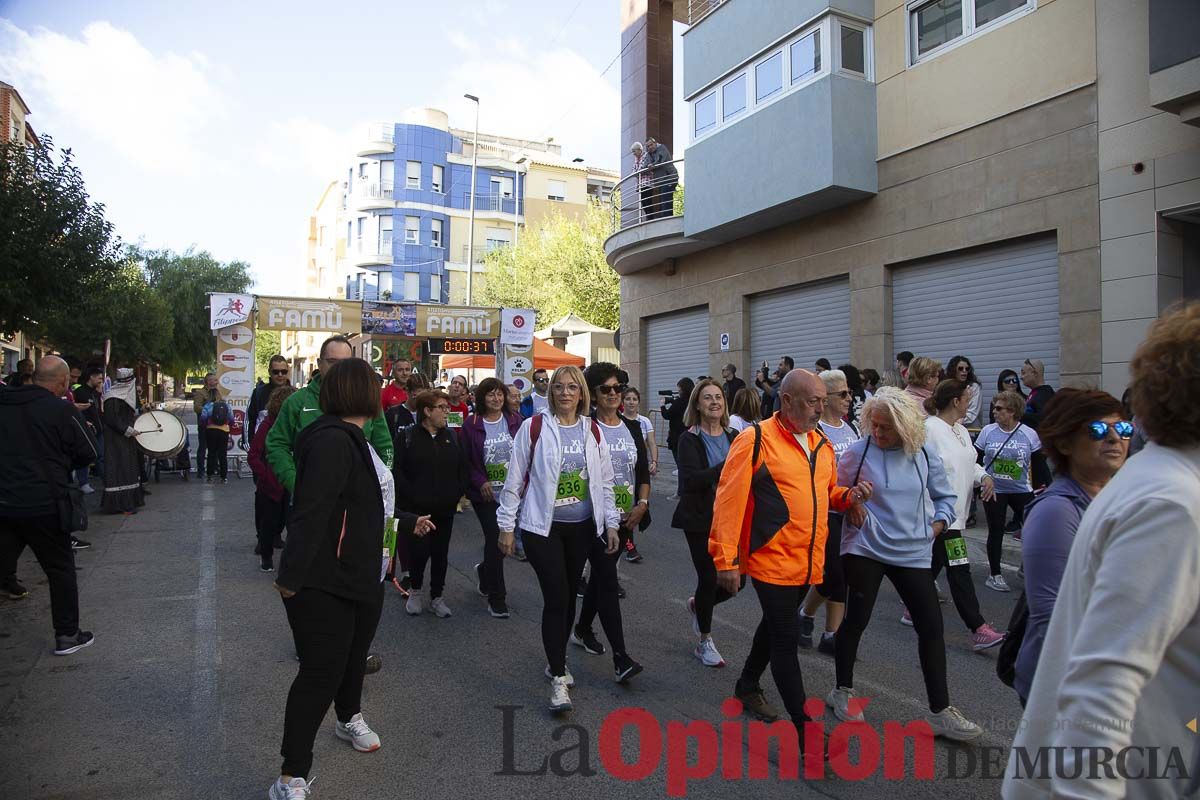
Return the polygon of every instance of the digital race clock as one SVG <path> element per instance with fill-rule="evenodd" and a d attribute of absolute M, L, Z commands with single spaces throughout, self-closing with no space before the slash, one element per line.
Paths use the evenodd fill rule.
<path fill-rule="evenodd" d="M 495 340 L 487 339 L 447 339 L 427 339 L 428 352 L 433 355 L 495 355 Z"/>

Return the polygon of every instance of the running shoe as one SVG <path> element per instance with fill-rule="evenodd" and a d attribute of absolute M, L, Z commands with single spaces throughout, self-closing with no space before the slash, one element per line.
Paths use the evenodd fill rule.
<path fill-rule="evenodd" d="M 1011 590 L 1004 578 L 1003 575 L 994 575 L 988 577 L 985 582 L 985 586 L 988 588 L 998 592 L 1010 592 Z"/>
<path fill-rule="evenodd" d="M 581 577 L 577 585 L 577 592 L 576 590 L 577 597 L 581 598 L 585 595 L 588 583 L 587 577 Z"/>
<path fill-rule="evenodd" d="M 81 550 L 90 548 L 92 546 L 90 542 L 85 540 L 80 539 L 74 536 L 71 536 L 71 547 L 75 550 Z"/>
<path fill-rule="evenodd" d="M 28 596 L 29 592 L 26 587 L 19 583 L 14 576 L 4 580 L 0 586 L 0 590 L 11 600 L 19 600 Z"/>
<path fill-rule="evenodd" d="M 902 615 L 900 619 L 901 624 L 905 625 L 909 627 L 913 627 L 913 622 L 909 611 L 906 606 L 903 610 Z"/>
<path fill-rule="evenodd" d="M 94 636 L 91 632 L 79 630 L 75 635 L 61 636 L 56 636 L 56 646 L 54 652 L 55 655 L 62 656 L 69 655 L 89 646 L 94 642 Z"/>
<path fill-rule="evenodd" d="M 490 615 L 495 618 L 503 619 L 511 617 L 504 598 L 492 601 L 489 601 L 488 608 Z"/>
<path fill-rule="evenodd" d="M 774 722 L 781 718 L 781 713 L 774 707 L 768 703 L 761 688 L 755 687 L 749 690 L 743 690 L 736 685 L 734 696 L 742 702 L 745 712 L 764 722 Z"/>
<path fill-rule="evenodd" d="M 474 569 L 477 580 L 477 593 L 482 597 L 487 597 L 488 593 L 486 590 L 483 577 L 482 563 L 478 563 L 474 565 Z"/>
<path fill-rule="evenodd" d="M 822 634 L 817 648 L 820 653 L 832 656 L 836 655 L 836 634 L 826 632 Z"/>
<path fill-rule="evenodd" d="M 87 495 L 94 494 L 95 490 L 90 484 L 84 484 L 79 487 L 82 494 Z"/>
<path fill-rule="evenodd" d="M 521 562 L 525 562 L 528 560 L 523 548 L 519 547 L 515 549 L 514 556 L 515 559 Z"/>
<path fill-rule="evenodd" d="M 701 634 L 698 618 L 695 608 L 695 597 L 689 597 L 686 604 L 687 609 L 691 617 L 692 623 L 692 630 L 698 638 Z"/>
<path fill-rule="evenodd" d="M 424 602 L 422 594 L 419 590 L 417 591 L 411 591 L 406 602 L 406 611 L 409 615 L 416 616 L 421 615 L 424 610 Z"/>
<path fill-rule="evenodd" d="M 935 589 L 937 594 L 938 602 L 943 604 L 948 601 L 948 596 L 939 583 L 935 579 L 934 583 Z"/>
<path fill-rule="evenodd" d="M 276 780 L 269 789 L 268 800 L 308 800 L 311 794 L 311 784 L 303 778 L 295 777 L 285 784 Z"/>
<path fill-rule="evenodd" d="M 432 599 L 430 606 L 433 613 L 439 618 L 445 619 L 452 616 L 452 611 L 441 596 Z"/>
<path fill-rule="evenodd" d="M 566 676 L 562 676 L 551 677 L 551 694 L 549 704 L 549 711 L 559 713 L 572 710 L 572 705 L 568 690 L 570 685 Z"/>
<path fill-rule="evenodd" d="M 643 666 L 624 653 L 614 654 L 614 677 L 616 682 L 620 684 L 626 683 L 630 679 L 643 671 Z"/>
<path fill-rule="evenodd" d="M 354 749 L 360 752 L 373 752 L 381 748 L 380 738 L 369 726 L 365 721 L 361 713 L 356 713 L 346 724 L 339 721 L 335 722 L 335 735 L 340 739 L 351 742 Z"/>
<path fill-rule="evenodd" d="M 853 695 L 852 689 L 842 687 L 838 687 L 830 691 L 826 699 L 826 704 L 831 708 L 838 719 L 844 722 L 865 722 L 864 717 L 861 711 L 851 712 L 849 705 Z"/>
<path fill-rule="evenodd" d="M 815 622 L 815 618 L 808 616 L 801 611 L 798 611 L 799 627 L 799 634 L 798 643 L 800 648 L 807 649 L 811 649 L 813 644 L 812 640 Z"/>
<path fill-rule="evenodd" d="M 594 655 L 603 655 L 606 651 L 604 646 L 597 638 L 591 629 L 582 629 L 578 626 L 574 626 L 569 638 L 570 643 L 582 648 L 588 653 Z"/>
<path fill-rule="evenodd" d="M 711 638 L 704 638 L 697 646 L 694 651 L 694 655 L 704 666 L 716 668 L 721 668 L 726 666 L 725 661 L 715 646 Z"/>
<path fill-rule="evenodd" d="M 632 563 L 640 563 L 643 561 L 643 557 L 637 549 L 632 540 L 627 543 L 627 547 L 625 555 L 625 560 Z"/>
<path fill-rule="evenodd" d="M 369 675 L 377 673 L 382 669 L 383 663 L 381 657 L 374 653 L 367 655 L 365 667 L 365 674 Z"/>
<path fill-rule="evenodd" d="M 978 651 L 988 649 L 1003 642 L 1005 635 L 997 631 L 988 624 L 984 623 L 978 628 L 974 632 L 972 636 L 973 640 L 973 650 Z"/>
<path fill-rule="evenodd" d="M 933 730 L 934 735 L 957 741 L 971 741 L 982 735 L 983 731 L 979 726 L 965 718 L 959 710 L 951 705 L 939 712 L 927 714 L 926 719 Z"/>
<path fill-rule="evenodd" d="M 568 688 L 575 688 L 575 682 L 573 677 L 568 668 L 564 670 L 564 677 L 566 680 Z M 547 665 L 544 671 L 544 675 L 553 682 L 554 678 L 551 672 L 549 665 Z"/>
<path fill-rule="evenodd" d="M 273 560 L 269 557 L 262 557 L 260 561 L 260 571 L 266 573 L 274 572 Z"/>

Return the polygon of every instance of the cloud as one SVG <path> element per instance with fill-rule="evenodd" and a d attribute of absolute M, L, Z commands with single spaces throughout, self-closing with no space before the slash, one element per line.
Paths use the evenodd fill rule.
<path fill-rule="evenodd" d="M 280 122 L 271 122 L 261 136 L 255 150 L 255 160 L 259 166 L 279 172 L 295 172 L 299 170 L 328 181 L 340 175 L 352 159 L 355 144 L 366 140 L 369 124 L 364 121 L 337 129 L 307 117 L 292 117 Z"/>

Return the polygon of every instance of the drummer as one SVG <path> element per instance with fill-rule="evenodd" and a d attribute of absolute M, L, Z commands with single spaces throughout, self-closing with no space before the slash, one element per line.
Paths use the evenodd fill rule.
<path fill-rule="evenodd" d="M 103 393 L 102 420 L 106 434 L 106 460 L 105 488 L 100 509 L 107 513 L 133 514 L 145 503 L 140 477 L 141 453 L 133 439 L 138 435 L 133 425 L 136 414 L 137 394 L 136 379 L 132 369 L 119 368 L 107 391 Z"/>

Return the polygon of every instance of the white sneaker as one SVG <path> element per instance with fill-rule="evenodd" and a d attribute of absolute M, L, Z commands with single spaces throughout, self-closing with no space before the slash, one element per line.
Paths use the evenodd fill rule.
<path fill-rule="evenodd" d="M 852 714 L 849 708 L 849 701 L 853 696 L 852 689 L 838 687 L 830 691 L 826 699 L 826 704 L 831 708 L 838 719 L 844 722 L 865 722 L 862 712 Z"/>
<path fill-rule="evenodd" d="M 452 616 L 452 612 L 441 596 L 433 599 L 431 603 L 431 609 L 436 616 L 440 618 L 448 618 Z"/>
<path fill-rule="evenodd" d="M 564 676 L 566 679 L 568 688 L 574 688 L 575 684 L 574 679 L 568 668 L 566 668 Z M 545 676 L 552 681 L 555 679 L 551 672 L 548 664 L 544 671 Z"/>
<path fill-rule="evenodd" d="M 570 685 L 566 676 L 559 676 L 551 678 L 551 694 L 549 708 L 552 712 L 563 712 L 572 710 L 572 705 L 568 690 Z"/>
<path fill-rule="evenodd" d="M 354 748 L 360 752 L 372 752 L 381 748 L 381 743 L 379 737 L 366 723 L 361 713 L 357 713 L 345 725 L 339 721 L 335 723 L 335 733 L 339 739 L 351 742 Z"/>
<path fill-rule="evenodd" d="M 701 661 L 706 667 L 723 668 L 726 664 L 711 638 L 702 639 L 694 651 L 695 657 Z"/>
<path fill-rule="evenodd" d="M 979 726 L 965 718 L 954 706 L 949 706 L 940 712 L 928 714 L 926 718 L 934 732 L 935 736 L 940 736 L 957 741 L 969 741 L 978 738 L 983 732 Z"/>
<path fill-rule="evenodd" d="M 423 594 L 418 590 L 412 590 L 406 603 L 406 612 L 410 615 L 417 616 L 422 614 L 424 610 L 424 605 Z"/>
<path fill-rule="evenodd" d="M 83 484 L 80 488 L 81 493 L 85 495 L 95 494 L 95 489 L 89 484 Z"/>
<path fill-rule="evenodd" d="M 988 577 L 985 582 L 985 586 L 988 588 L 998 592 L 1010 592 L 1011 590 L 1004 578 L 1003 575 L 994 575 Z"/>
<path fill-rule="evenodd" d="M 695 597 L 689 597 L 686 604 L 688 610 L 692 621 L 692 628 L 695 636 L 699 637 L 701 633 L 695 609 Z"/>
<path fill-rule="evenodd" d="M 311 792 L 311 783 L 307 782 L 304 778 L 294 777 L 286 784 L 282 783 L 277 779 L 271 786 L 268 793 L 268 800 L 308 800 Z"/>

